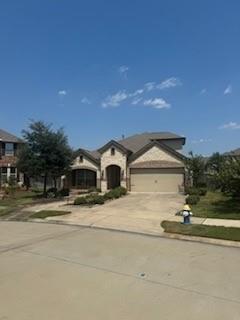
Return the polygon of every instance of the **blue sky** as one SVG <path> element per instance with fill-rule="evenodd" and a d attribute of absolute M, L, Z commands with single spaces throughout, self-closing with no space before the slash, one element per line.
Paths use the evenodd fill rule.
<path fill-rule="evenodd" d="M 239 16 L 240 4 L 238 0 L 224 1 L 220 0 L 130 1 L 123 0 L 119 1 L 80 1 L 66 0 L 16 1 L 1 2 L 0 14 L 0 127 L 16 134 L 20 135 L 22 129 L 28 127 L 29 119 L 42 120 L 53 123 L 55 127 L 64 127 L 71 145 L 75 147 L 97 148 L 110 139 L 147 131 L 171 131 L 187 137 L 186 153 L 189 150 L 206 155 L 214 151 L 225 151 L 240 147 L 240 21 Z"/>

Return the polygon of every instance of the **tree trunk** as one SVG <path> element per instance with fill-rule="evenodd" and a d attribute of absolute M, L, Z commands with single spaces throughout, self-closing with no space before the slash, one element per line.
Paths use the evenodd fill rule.
<path fill-rule="evenodd" d="M 44 178 L 44 188 L 43 192 L 44 196 L 46 196 L 47 190 L 47 173 L 45 173 Z"/>
<path fill-rule="evenodd" d="M 57 180 L 54 176 L 53 180 L 54 182 L 54 188 L 57 188 Z"/>

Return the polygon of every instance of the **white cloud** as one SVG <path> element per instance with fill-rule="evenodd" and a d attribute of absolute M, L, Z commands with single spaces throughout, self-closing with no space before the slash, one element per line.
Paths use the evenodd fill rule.
<path fill-rule="evenodd" d="M 212 142 L 212 139 L 206 139 L 202 138 L 198 140 L 192 140 L 191 143 L 194 144 L 198 144 Z"/>
<path fill-rule="evenodd" d="M 232 130 L 236 129 L 240 129 L 240 124 L 239 124 L 235 122 L 230 122 L 228 123 L 227 123 L 219 127 L 219 129 L 234 129 Z"/>
<path fill-rule="evenodd" d="M 229 84 L 224 91 L 224 95 L 231 94 L 232 92 L 232 86 Z"/>
<path fill-rule="evenodd" d="M 142 98 L 135 98 L 131 103 L 132 105 L 136 105 L 140 103 L 142 100 Z"/>
<path fill-rule="evenodd" d="M 129 97 L 134 97 L 142 94 L 144 91 L 143 89 L 139 89 L 134 92 L 129 94 Z"/>
<path fill-rule="evenodd" d="M 146 90 L 146 91 L 150 91 L 154 90 L 156 85 L 155 82 L 149 82 L 145 84 L 144 87 Z"/>
<path fill-rule="evenodd" d="M 172 77 L 170 78 L 169 78 L 163 81 L 159 84 L 156 87 L 156 88 L 161 90 L 170 88 L 178 86 L 182 85 L 181 84 L 181 82 L 178 78 Z"/>
<path fill-rule="evenodd" d="M 67 91 L 65 90 L 59 90 L 58 93 L 59 96 L 63 96 L 67 95 Z"/>
<path fill-rule="evenodd" d="M 146 106 L 148 106 L 158 109 L 169 108 L 172 106 L 163 99 L 161 98 L 155 98 L 153 99 L 146 100 L 142 103 Z"/>
<path fill-rule="evenodd" d="M 125 65 L 123 65 L 119 67 L 118 70 L 118 71 L 120 74 L 121 75 L 126 78 L 127 78 L 127 72 L 129 71 L 129 67 Z"/>
<path fill-rule="evenodd" d="M 122 102 L 128 98 L 128 94 L 124 91 L 118 91 L 117 93 L 113 95 L 109 95 L 102 103 L 102 107 L 106 108 L 109 107 L 115 107 L 119 106 L 121 102 Z"/>
<path fill-rule="evenodd" d="M 81 100 L 81 103 L 86 104 L 91 104 L 91 102 L 87 97 L 83 97 Z"/>
<path fill-rule="evenodd" d="M 118 106 L 124 101 L 131 98 L 136 98 L 130 103 L 134 105 L 139 103 L 142 99 L 138 99 L 142 95 L 146 93 L 146 94 L 153 90 L 161 90 L 169 88 L 172 88 L 181 85 L 181 81 L 178 78 L 172 77 L 162 81 L 159 85 L 154 82 L 149 82 L 145 83 L 143 87 L 134 91 L 135 92 L 128 92 L 125 90 L 119 90 L 116 94 L 107 96 L 102 103 L 102 107 L 106 108 L 109 107 L 116 107 Z M 144 101 L 144 105 L 152 106 L 152 107 L 160 109 L 163 108 L 169 108 L 170 104 L 165 101 L 164 99 L 160 98 L 152 98 Z M 118 71 L 124 74 L 129 68 L 125 66 L 121 66 Z"/>

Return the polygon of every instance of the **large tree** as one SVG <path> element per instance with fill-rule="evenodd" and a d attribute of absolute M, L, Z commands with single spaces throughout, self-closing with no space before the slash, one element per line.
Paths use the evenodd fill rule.
<path fill-rule="evenodd" d="M 205 181 L 205 162 L 204 158 L 200 155 L 194 155 L 193 152 L 189 152 L 189 156 L 186 161 L 186 167 L 188 171 L 188 175 L 192 178 L 193 185 L 194 187 L 198 187 L 202 185 Z"/>
<path fill-rule="evenodd" d="M 29 124 L 29 129 L 23 131 L 23 137 L 25 141 L 25 145 L 20 151 L 17 165 L 20 171 L 24 173 L 28 178 L 35 177 L 44 177 L 44 194 L 46 194 L 47 183 L 47 179 L 50 178 L 56 183 L 57 178 L 66 173 L 70 166 L 72 159 L 72 151 L 68 144 L 68 140 L 63 130 L 64 129 L 53 130 L 51 125 L 47 124 L 42 121 L 34 121 Z"/>
<path fill-rule="evenodd" d="M 228 157 L 225 162 L 220 173 L 220 178 L 222 190 L 223 191 L 231 195 L 231 196 L 240 198 L 240 159 L 237 157 Z"/>
<path fill-rule="evenodd" d="M 225 167 L 226 157 L 217 152 L 215 154 L 214 152 L 210 158 L 209 156 L 209 158 L 206 165 L 207 175 L 208 187 L 214 190 L 221 189 L 222 185 L 222 181 L 221 180 L 220 175 L 224 167 Z"/>
<path fill-rule="evenodd" d="M 212 154 L 212 155 L 208 160 L 206 165 L 208 172 L 214 174 L 219 175 L 224 165 L 226 157 L 225 157 L 218 152 L 216 152 Z"/>

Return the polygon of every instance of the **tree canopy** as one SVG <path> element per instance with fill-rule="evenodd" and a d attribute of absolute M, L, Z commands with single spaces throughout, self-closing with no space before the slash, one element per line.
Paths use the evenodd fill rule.
<path fill-rule="evenodd" d="M 67 137 L 62 128 L 55 131 L 52 129 L 52 125 L 44 123 L 43 121 L 34 121 L 30 123 L 28 130 L 23 130 L 23 136 L 25 143 L 19 153 L 17 167 L 22 172 L 29 178 L 40 177 L 44 177 L 44 193 L 46 193 L 47 178 L 52 178 L 55 182 L 57 178 L 66 173 L 70 166 L 72 161 L 72 151 L 69 146 Z"/>
<path fill-rule="evenodd" d="M 198 187 L 199 186 L 204 182 L 205 170 L 205 161 L 202 155 L 194 155 L 193 152 L 189 152 L 189 156 L 186 161 L 186 167 L 188 171 L 188 175 L 192 177 L 192 182 L 194 187 Z"/>

